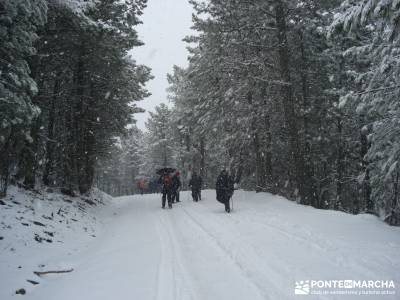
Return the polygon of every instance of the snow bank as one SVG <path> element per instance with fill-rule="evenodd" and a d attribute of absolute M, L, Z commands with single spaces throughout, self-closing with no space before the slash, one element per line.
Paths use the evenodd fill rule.
<path fill-rule="evenodd" d="M 233 300 L 251 299 L 256 300 L 289 300 L 303 297 L 295 295 L 299 283 L 300 289 L 311 293 L 305 298 L 334 300 L 351 299 L 399 299 L 400 269 L 400 228 L 389 226 L 372 215 L 353 215 L 299 205 L 284 198 L 266 193 L 236 191 L 233 197 L 233 210 L 231 214 L 225 213 L 223 205 L 215 200 L 215 190 L 202 191 L 202 201 L 193 202 L 189 192 L 181 192 L 181 203 L 174 204 L 173 209 L 161 209 L 161 194 L 129 196 L 102 200 L 110 205 L 90 205 L 105 197 L 98 190 L 88 199 L 74 199 L 56 194 L 33 195 L 14 188 L 4 205 L 0 205 L 1 230 L 0 251 L 0 299 L 14 299 L 16 289 L 24 288 L 27 293 L 25 299 L 35 300 L 52 299 L 64 300 L 77 299 L 91 300 L 132 299 L 184 300 L 188 299 Z M 308 281 L 393 281 L 396 287 L 386 289 L 393 294 L 372 296 L 339 294 L 333 289 L 309 289 Z M 35 276 L 32 271 L 72 270 L 69 274 Z M 25 280 L 36 280 L 40 285 L 35 285 Z M 327 291 L 333 294 L 313 294 Z M 352 289 L 358 293 L 365 290 Z"/>
<path fill-rule="evenodd" d="M 45 284 L 44 280 L 32 272 L 39 271 L 56 271 L 73 269 L 74 265 L 70 261 L 70 257 L 83 250 L 90 241 L 96 238 L 97 232 L 101 231 L 103 223 L 101 216 L 102 208 L 111 201 L 111 197 L 95 189 L 89 197 L 73 198 L 58 193 L 46 192 L 37 193 L 10 186 L 8 196 L 0 201 L 0 286 L 0 299 L 9 299 L 18 290 L 23 289 L 28 293 L 37 284 Z"/>

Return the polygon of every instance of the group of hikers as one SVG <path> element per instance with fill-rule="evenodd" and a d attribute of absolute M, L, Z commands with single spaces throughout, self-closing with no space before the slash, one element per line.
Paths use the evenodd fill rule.
<path fill-rule="evenodd" d="M 180 172 L 178 171 L 172 172 L 174 173 L 165 172 L 160 176 L 159 181 L 162 187 L 162 206 L 163 210 L 168 202 L 168 208 L 172 208 L 172 204 L 180 201 L 179 193 L 182 185 L 180 178 Z M 230 176 L 226 170 L 222 170 L 217 179 L 216 184 L 216 197 L 217 201 L 221 202 L 225 207 L 225 211 L 229 213 L 231 211 L 230 204 L 230 200 L 234 192 L 234 181 L 232 176 Z M 195 172 L 194 171 L 189 182 L 189 186 L 191 189 L 192 198 L 195 203 L 201 200 L 201 191 L 203 183 L 202 177 Z"/>
<path fill-rule="evenodd" d="M 172 204 L 176 202 L 180 202 L 179 191 L 181 187 L 180 173 L 181 172 L 177 171 L 171 176 L 170 174 L 166 173 L 160 176 L 159 182 L 162 186 L 162 208 L 165 208 L 166 202 L 167 200 L 168 204 L 168 208 L 172 208 Z"/>

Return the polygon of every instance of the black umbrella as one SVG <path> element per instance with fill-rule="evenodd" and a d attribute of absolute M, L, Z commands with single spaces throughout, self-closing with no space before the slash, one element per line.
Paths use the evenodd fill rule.
<path fill-rule="evenodd" d="M 161 175 L 172 173 L 176 171 L 176 169 L 174 168 L 162 168 L 158 170 L 157 170 L 156 174 Z"/>

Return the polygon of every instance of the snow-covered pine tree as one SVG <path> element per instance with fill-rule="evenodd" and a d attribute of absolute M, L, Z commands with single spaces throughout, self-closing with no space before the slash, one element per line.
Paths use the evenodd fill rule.
<path fill-rule="evenodd" d="M 144 133 L 135 126 L 132 126 L 128 129 L 126 134 L 117 139 L 113 139 L 114 143 L 111 149 L 108 150 L 108 154 L 103 156 L 97 161 L 96 172 L 96 184 L 99 188 L 113 196 L 129 195 L 138 192 L 137 181 L 143 178 L 148 180 L 147 175 L 142 173 L 142 167 L 145 157 Z"/>
<path fill-rule="evenodd" d="M 347 114 L 339 108 L 338 98 L 346 92 L 345 77 L 352 78 L 352 63 L 358 70 L 363 70 L 362 62 L 353 61 L 349 63 L 340 54 L 343 45 L 355 45 L 352 39 L 341 40 L 336 43 L 326 38 L 325 29 L 332 20 L 332 9 L 339 5 L 341 1 L 262 1 L 244 2 L 231 0 L 223 3 L 216 1 L 203 2 L 191 1 L 196 11 L 193 28 L 199 31 L 197 35 L 186 38 L 191 50 L 189 67 L 184 70 L 176 68 L 170 78 L 170 97 L 175 105 L 173 111 L 176 121 L 173 125 L 182 149 L 187 144 L 185 151 L 180 151 L 190 162 L 196 153 L 195 141 L 205 140 L 206 166 L 211 178 L 215 177 L 221 166 L 230 166 L 242 181 L 243 186 L 274 191 L 321 208 L 333 208 L 357 213 L 364 210 L 364 202 L 368 195 L 368 181 L 364 179 L 360 193 L 356 175 L 363 169 L 368 169 L 368 162 L 355 153 L 362 153 L 367 145 L 360 129 L 365 121 Z M 215 171 L 212 158 L 221 163 Z M 342 59 L 342 67 L 336 63 Z"/>
<path fill-rule="evenodd" d="M 31 76 L 28 61 L 29 57 L 35 54 L 35 49 L 33 45 L 37 37 L 36 33 L 39 27 L 43 25 L 46 21 L 46 1 L 42 0 L 3 0 L 0 4 L 0 118 L 0 197 L 5 195 L 10 175 L 16 163 L 17 157 L 21 150 L 22 146 L 26 141 L 31 142 L 29 127 L 33 119 L 37 117 L 40 112 L 39 108 L 33 104 L 32 98 L 38 91 L 36 83 Z"/>
<path fill-rule="evenodd" d="M 4 17 L 5 23 L 0 26 L 5 40 L 14 38 L 25 48 L 12 54 L 18 59 L 31 54 L 35 28 L 45 22 L 46 2 L 48 7 L 47 22 L 38 32 L 39 38 L 35 45 L 39 53 L 31 57 L 28 62 L 38 86 L 38 94 L 32 98 L 35 87 L 34 81 L 28 77 L 21 81 L 21 89 L 19 93 L 21 108 L 16 107 L 14 128 L 19 124 L 26 124 L 23 130 L 11 132 L 5 121 L 1 147 L 20 147 L 22 151 L 8 151 L 16 154 L 12 161 L 13 173 L 18 181 L 24 181 L 27 187 L 34 187 L 41 177 L 45 185 L 61 187 L 63 191 L 73 194 L 75 189 L 85 194 L 91 187 L 94 177 L 96 160 L 105 155 L 112 146 L 114 137 L 124 134 L 127 124 L 133 123 L 133 114 L 140 111 L 134 103 L 149 95 L 143 86 L 151 76 L 148 68 L 140 65 L 126 55 L 130 49 L 142 44 L 137 37 L 135 26 L 140 23 L 139 18 L 146 4 L 146 0 L 108 1 L 95 1 L 73 0 L 65 1 L 50 0 L 46 1 L 5 1 L 11 17 Z M 7 22 L 12 22 L 12 18 L 23 20 L 13 27 L 17 33 L 26 34 L 29 38 L 5 36 L 15 31 L 7 29 Z M 7 155 L 1 155 L 4 177 L 9 177 L 10 160 Z M 29 71 L 28 64 L 19 60 L 3 68 L 24 68 L 27 76 Z M 25 115 L 25 119 L 17 116 L 17 112 Z M 32 127 L 27 127 L 33 118 Z M 29 143 L 23 141 L 27 138 L 31 139 Z M 3 51 L 10 51 L 5 46 Z M 19 78 L 11 76 L 15 81 Z"/>
<path fill-rule="evenodd" d="M 355 3 L 351 1 L 344 1 L 332 25 L 332 31 L 344 31 L 361 39 L 365 31 L 370 31 L 371 38 L 362 40 L 361 44 L 347 49 L 348 55 L 365 56 L 369 65 L 366 71 L 358 73 L 357 80 L 360 84 L 359 89 L 349 91 L 342 99 L 343 106 L 350 101 L 357 102 L 356 112 L 361 116 L 368 116 L 368 120 L 372 122 L 372 126 L 364 125 L 363 132 L 368 135 L 368 140 L 364 143 L 370 143 L 365 152 L 365 160 L 369 161 L 369 166 L 361 176 L 361 180 L 370 177 L 372 192 L 371 198 L 374 204 L 370 209 L 377 212 L 390 224 L 400 224 L 399 185 L 399 167 L 400 151 L 399 134 L 400 108 L 398 99 L 400 91 L 399 44 L 400 40 L 399 31 L 399 22 L 400 2 L 395 0 L 384 1 L 380 0 L 366 0 Z"/>
<path fill-rule="evenodd" d="M 150 112 L 150 117 L 146 123 L 146 127 L 147 131 L 145 135 L 145 139 L 148 147 L 146 153 L 145 161 L 148 177 L 154 176 L 158 168 L 159 169 L 165 167 L 175 167 L 176 165 L 171 135 L 172 133 L 170 123 L 171 125 L 171 111 L 166 104 L 163 103 L 156 107 L 154 112 Z"/>

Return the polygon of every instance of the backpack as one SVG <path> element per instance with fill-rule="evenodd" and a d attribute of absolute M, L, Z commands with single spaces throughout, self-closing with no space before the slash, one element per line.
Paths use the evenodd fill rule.
<path fill-rule="evenodd" d="M 170 188 L 172 185 L 172 180 L 170 176 L 168 175 L 164 175 L 163 180 L 163 184 L 165 188 Z"/>

